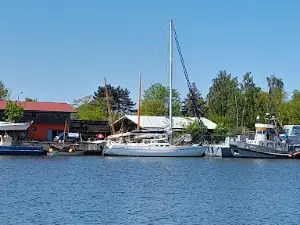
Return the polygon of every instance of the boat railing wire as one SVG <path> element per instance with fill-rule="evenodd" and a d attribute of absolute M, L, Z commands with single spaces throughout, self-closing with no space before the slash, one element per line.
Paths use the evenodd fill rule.
<path fill-rule="evenodd" d="M 200 135 L 194 135 L 192 139 L 192 143 L 194 144 L 207 145 L 224 144 L 227 137 L 231 140 L 233 140 L 237 139 L 238 135 L 236 134 L 230 134 L 222 135 L 214 134 L 204 135 L 198 134 Z M 243 139 L 247 139 L 246 138 L 250 139 L 254 139 L 254 135 L 250 133 L 248 134 L 243 134 Z"/>

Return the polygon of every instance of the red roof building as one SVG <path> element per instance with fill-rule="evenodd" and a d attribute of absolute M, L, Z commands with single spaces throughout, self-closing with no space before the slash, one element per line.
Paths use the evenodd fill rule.
<path fill-rule="evenodd" d="M 34 102 L 20 101 L 19 103 L 23 106 L 24 110 L 24 114 L 22 120 L 23 121 L 33 121 L 33 124 L 29 128 L 27 134 L 28 139 L 32 140 L 47 141 L 53 141 L 53 138 L 59 133 L 63 132 L 64 130 L 66 120 L 70 118 L 71 113 L 75 113 L 76 111 L 71 105 L 66 103 L 44 102 Z M 0 100 L 0 120 L 4 119 L 4 114 L 5 108 L 7 101 Z"/>
<path fill-rule="evenodd" d="M 73 113 L 77 111 L 69 104 L 67 103 L 44 102 L 34 102 L 20 101 L 19 103 L 23 106 L 24 110 L 24 111 L 28 111 L 53 112 L 60 112 Z M 0 100 L 0 110 L 4 110 L 6 105 L 7 101 Z"/>

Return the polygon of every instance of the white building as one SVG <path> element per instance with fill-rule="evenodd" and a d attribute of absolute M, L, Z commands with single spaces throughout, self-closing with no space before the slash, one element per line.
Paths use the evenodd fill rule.
<path fill-rule="evenodd" d="M 169 125 L 169 117 L 161 116 L 140 116 L 140 125 L 141 129 L 149 130 L 153 130 L 168 129 Z M 114 122 L 115 130 L 118 131 L 122 130 L 122 132 L 125 132 L 137 129 L 138 117 L 137 115 L 126 115 Z M 190 123 L 198 119 L 195 117 L 173 117 L 173 130 L 176 131 L 182 131 L 182 129 Z M 218 125 L 204 117 L 201 117 L 201 120 L 208 130 L 213 131 L 216 127 Z"/>

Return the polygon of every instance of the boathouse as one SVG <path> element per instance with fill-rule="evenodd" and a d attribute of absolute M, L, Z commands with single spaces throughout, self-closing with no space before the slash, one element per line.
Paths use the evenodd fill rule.
<path fill-rule="evenodd" d="M 91 139 L 95 139 L 96 135 L 99 134 L 103 134 L 106 138 L 106 136 L 110 135 L 110 126 L 108 122 L 109 121 L 99 120 L 83 120 L 71 119 L 70 124 L 70 131 L 73 132 L 81 133 L 83 140 Z"/>
<path fill-rule="evenodd" d="M 53 141 L 53 138 L 59 133 L 63 132 L 65 125 L 66 120 L 70 118 L 71 113 L 76 112 L 74 108 L 69 104 L 65 103 L 49 102 L 38 102 L 20 101 L 19 103 L 23 106 L 24 110 L 22 121 L 33 121 L 32 125 L 29 128 L 27 132 L 27 137 L 29 140 L 46 141 Z M 4 116 L 5 107 L 6 105 L 6 101 L 0 100 L 0 121 Z"/>
<path fill-rule="evenodd" d="M 169 118 L 164 116 L 140 116 L 140 125 L 141 129 L 148 130 L 154 130 L 167 129 L 169 126 Z M 134 130 L 137 128 L 138 119 L 138 115 L 126 115 L 114 122 L 114 126 L 117 133 L 120 132 L 126 132 Z M 183 128 L 197 119 L 196 117 L 173 117 L 173 130 L 176 132 L 180 132 L 184 129 Z M 216 127 L 218 125 L 204 117 L 201 117 L 201 120 L 206 127 L 207 127 L 208 131 L 213 131 Z"/>

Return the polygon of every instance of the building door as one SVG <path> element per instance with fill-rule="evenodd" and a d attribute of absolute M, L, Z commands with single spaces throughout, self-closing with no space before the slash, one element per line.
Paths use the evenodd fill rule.
<path fill-rule="evenodd" d="M 53 131 L 48 129 L 47 132 L 47 141 L 53 141 Z"/>

